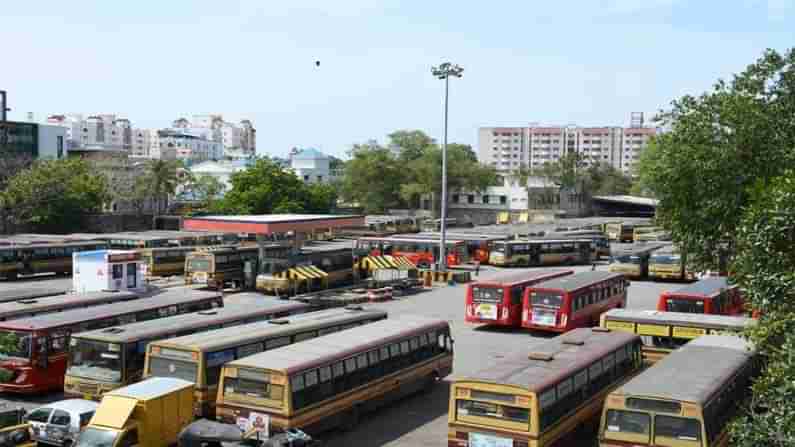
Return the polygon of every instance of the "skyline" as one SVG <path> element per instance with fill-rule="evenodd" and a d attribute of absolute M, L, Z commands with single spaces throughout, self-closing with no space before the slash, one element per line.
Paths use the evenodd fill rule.
<path fill-rule="evenodd" d="M 53 113 L 118 113 L 140 127 L 166 127 L 177 117 L 219 112 L 230 122 L 250 118 L 257 129 L 259 154 L 285 156 L 292 147 L 314 147 L 332 155 L 343 157 L 351 144 L 376 139 L 383 143 L 387 133 L 400 129 L 421 129 L 440 141 L 442 132 L 443 83 L 431 76 L 430 67 L 447 60 L 465 67 L 463 78 L 450 81 L 450 141 L 476 145 L 479 126 L 525 126 L 529 123 L 627 126 L 631 112 L 645 112 L 647 123 L 652 114 L 682 94 L 698 94 L 755 61 L 767 47 L 783 50 L 792 44 L 789 26 L 795 16 L 795 6 L 785 1 L 744 1 L 728 6 L 713 0 L 692 4 L 683 0 L 605 1 L 584 6 L 573 2 L 532 5 L 516 2 L 502 2 L 509 7 L 486 9 L 473 5 L 388 0 L 375 5 L 359 0 L 347 0 L 328 5 L 318 0 L 298 0 L 286 5 L 264 5 L 246 0 L 236 2 L 182 1 L 156 3 L 148 0 L 130 4 L 37 2 L 36 7 L 16 2 L 5 6 L 0 29 L 7 69 L 0 73 L 0 89 L 9 90 L 10 120 L 25 120 L 28 111 L 40 122 Z"/>

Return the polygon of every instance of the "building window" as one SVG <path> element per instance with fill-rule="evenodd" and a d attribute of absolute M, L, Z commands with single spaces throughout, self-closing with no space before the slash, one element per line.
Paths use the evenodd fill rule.
<path fill-rule="evenodd" d="M 310 179 L 309 175 L 304 175 L 304 181 L 309 181 L 309 177 Z"/>
<path fill-rule="evenodd" d="M 482 202 L 485 204 L 489 204 L 489 197 L 488 195 L 484 195 L 483 197 L 482 195 Z"/>
<path fill-rule="evenodd" d="M 452 202 L 455 203 L 459 203 L 459 194 L 453 194 L 452 197 Z"/>
<path fill-rule="evenodd" d="M 503 195 L 501 195 L 500 198 L 500 204 L 504 205 L 507 204 L 507 196 Z"/>
<path fill-rule="evenodd" d="M 57 140 L 56 144 L 57 150 L 57 158 L 59 159 L 63 157 L 64 147 L 64 137 L 62 136 L 57 136 Z"/>
<path fill-rule="evenodd" d="M 469 205 L 474 203 L 474 195 L 471 194 L 467 196 Z"/>
<path fill-rule="evenodd" d="M 317 176 L 317 178 L 318 182 L 322 182 L 323 180 L 323 176 L 319 176 L 321 175 Z"/>

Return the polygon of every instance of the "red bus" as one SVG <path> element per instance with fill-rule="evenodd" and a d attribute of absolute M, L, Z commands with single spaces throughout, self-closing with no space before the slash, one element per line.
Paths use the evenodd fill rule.
<path fill-rule="evenodd" d="M 708 277 L 675 291 L 668 291 L 661 294 L 657 306 L 657 310 L 675 312 L 722 315 L 745 315 L 744 300 L 737 286 L 729 284 L 726 277 Z"/>
<path fill-rule="evenodd" d="M 467 248 L 467 253 L 470 260 L 477 260 L 483 265 L 488 264 L 491 251 L 493 246 L 496 241 L 504 241 L 510 239 L 510 235 L 496 235 L 472 233 L 452 232 L 447 232 L 446 238 L 464 242 Z M 440 233 L 436 232 L 424 232 L 410 235 L 396 235 L 396 237 L 404 237 L 422 239 L 440 239 Z"/>
<path fill-rule="evenodd" d="M 0 338 L 4 341 L 3 345 L 15 347 L 0 353 L 0 392 L 31 393 L 62 389 L 69 354 L 70 334 L 75 333 L 204 310 L 223 306 L 223 299 L 218 292 L 178 289 L 171 289 L 153 297 L 149 298 L 72 310 L 7 321 L 0 323 Z"/>
<path fill-rule="evenodd" d="M 6 302 L 0 302 L 0 321 L 32 317 L 38 315 L 74 309 L 134 300 L 140 298 L 141 294 L 130 291 L 105 291 L 101 292 L 91 292 L 79 294 L 67 294 L 38 298 L 29 298 Z"/>
<path fill-rule="evenodd" d="M 526 289 L 523 302 L 522 326 L 526 328 L 562 333 L 578 327 L 597 326 L 602 313 L 614 308 L 624 308 L 626 304 L 627 290 L 629 283 L 621 273 L 598 271 L 588 271 L 548 281 Z"/>
<path fill-rule="evenodd" d="M 467 286 L 465 321 L 469 323 L 484 323 L 502 326 L 521 327 L 522 299 L 527 287 L 552 279 L 573 274 L 572 270 L 555 269 L 506 274 L 485 280 L 481 280 L 471 283 Z"/>
<path fill-rule="evenodd" d="M 362 250 L 366 250 L 370 256 L 391 255 L 405 257 L 420 268 L 429 268 L 436 263 L 439 253 L 440 240 L 409 237 L 367 237 L 358 239 L 356 248 Z M 446 248 L 447 266 L 460 265 L 468 261 L 467 248 L 464 241 L 454 240 L 446 240 Z"/>

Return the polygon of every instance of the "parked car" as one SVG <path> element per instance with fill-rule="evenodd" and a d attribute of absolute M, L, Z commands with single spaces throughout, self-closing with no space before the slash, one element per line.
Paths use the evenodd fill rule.
<path fill-rule="evenodd" d="M 37 442 L 63 447 L 71 446 L 77 438 L 82 428 L 88 424 L 95 412 L 99 404 L 97 402 L 79 399 L 69 399 L 52 403 L 33 410 L 26 415 L 26 420 L 30 424 L 32 439 Z"/>

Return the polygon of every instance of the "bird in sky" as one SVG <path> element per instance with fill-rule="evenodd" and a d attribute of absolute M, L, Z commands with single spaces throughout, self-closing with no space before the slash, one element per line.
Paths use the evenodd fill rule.
<path fill-rule="evenodd" d="M 315 66 L 318 67 L 320 66 L 320 61 L 318 60 L 315 61 Z"/>

